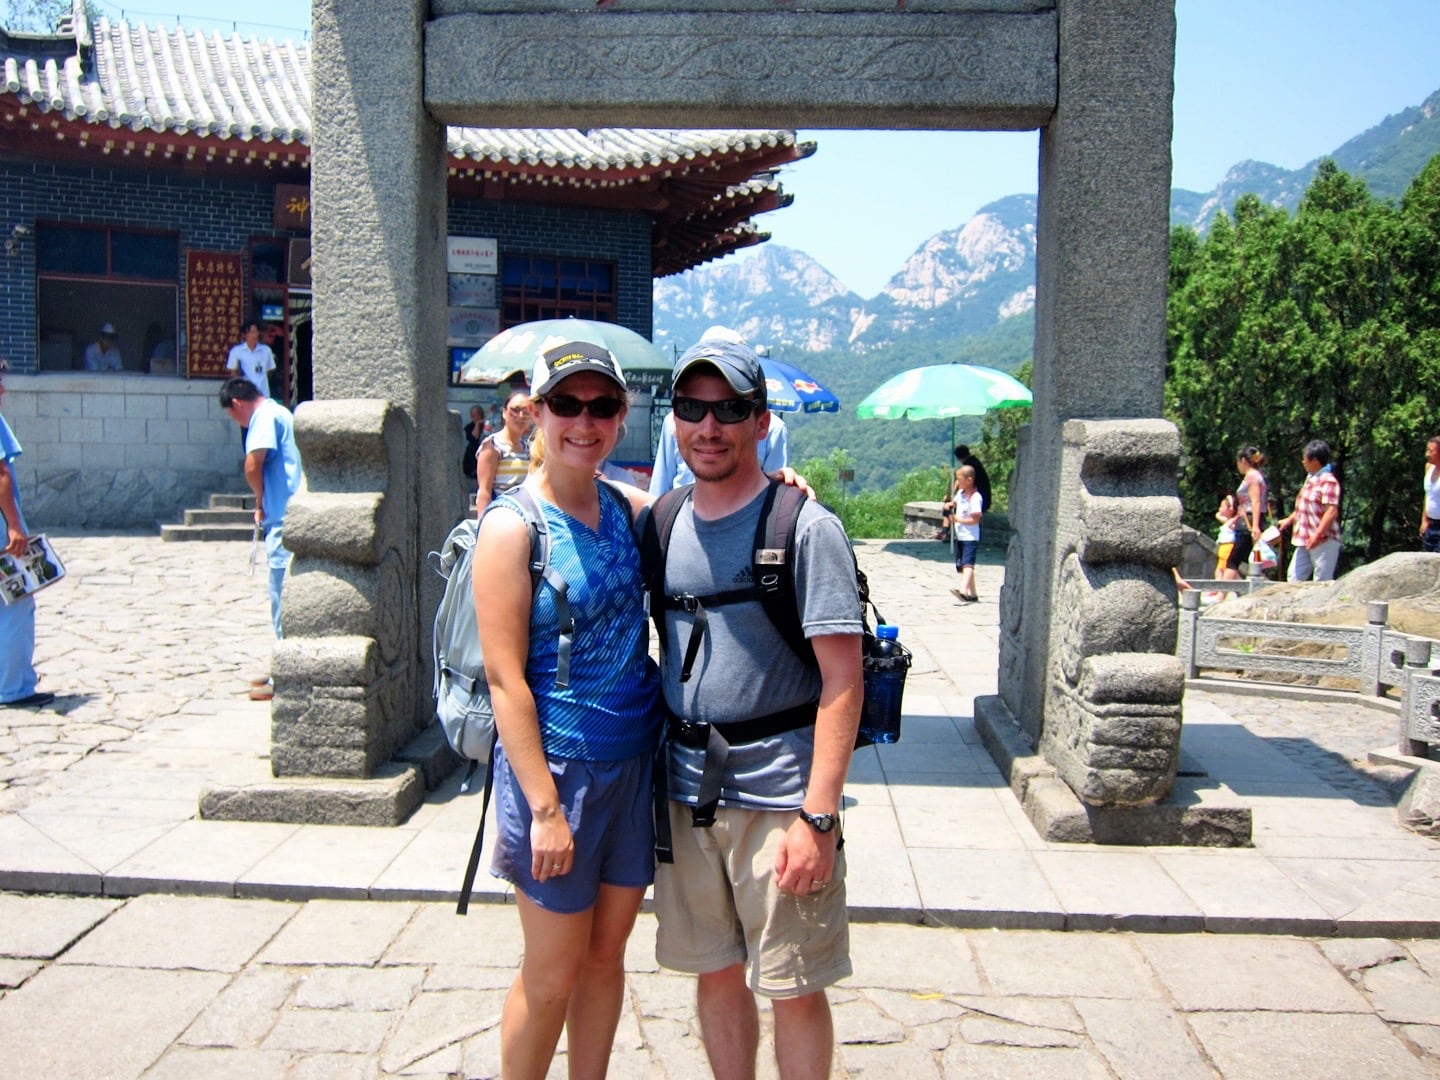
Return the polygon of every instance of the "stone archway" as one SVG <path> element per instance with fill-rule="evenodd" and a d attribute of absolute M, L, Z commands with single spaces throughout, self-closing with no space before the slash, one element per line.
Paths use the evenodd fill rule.
<path fill-rule="evenodd" d="M 277 650 L 274 727 L 277 773 L 367 779 L 429 720 L 427 622 L 439 589 L 420 564 L 427 523 L 454 520 L 441 364 L 445 219 L 444 126 L 781 127 L 1040 131 L 1035 406 L 1022 454 L 1002 614 L 1001 694 L 983 707 L 1020 727 L 1075 792 L 1094 807 L 1151 804 L 1169 790 L 1178 756 L 1181 680 L 1174 677 L 1175 606 L 1167 569 L 1179 560 L 1178 439 L 1160 417 L 1164 371 L 1174 13 L 1164 0 L 824 0 L 801 9 L 786 0 L 315 0 L 313 170 L 316 399 L 299 412 L 309 487 L 296 498 L 286 537 L 298 555 L 285 610 L 305 611 L 305 627 Z"/>

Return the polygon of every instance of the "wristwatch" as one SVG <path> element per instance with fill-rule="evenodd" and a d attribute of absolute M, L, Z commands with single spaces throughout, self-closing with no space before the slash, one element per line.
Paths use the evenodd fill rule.
<path fill-rule="evenodd" d="M 837 821 L 836 815 L 832 813 L 809 814 L 802 807 L 799 812 L 800 818 L 810 826 L 822 834 L 831 832 L 835 828 Z"/>

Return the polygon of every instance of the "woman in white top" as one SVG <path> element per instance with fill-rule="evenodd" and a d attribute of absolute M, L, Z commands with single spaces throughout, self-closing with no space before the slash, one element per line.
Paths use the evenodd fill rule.
<path fill-rule="evenodd" d="M 1440 553 L 1440 436 L 1433 436 L 1426 443 L 1426 466 L 1423 479 L 1424 501 L 1420 530 L 1423 552 Z"/>
<path fill-rule="evenodd" d="M 494 497 L 522 483 L 528 474 L 530 454 L 529 433 L 532 425 L 530 399 L 526 390 L 515 390 L 508 397 L 504 408 L 504 428 L 484 438 L 476 454 L 477 516 L 482 516 Z"/>

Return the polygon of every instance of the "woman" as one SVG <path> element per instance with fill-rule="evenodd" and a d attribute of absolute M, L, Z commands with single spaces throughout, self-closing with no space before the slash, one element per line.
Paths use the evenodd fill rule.
<path fill-rule="evenodd" d="M 477 516 L 483 517 L 485 510 L 494 497 L 524 481 L 529 469 L 530 448 L 529 435 L 533 419 L 531 400 L 525 390 L 513 390 L 505 402 L 504 424 L 501 430 L 484 438 L 476 454 Z"/>
<path fill-rule="evenodd" d="M 570 1077 L 603 1077 L 623 1002 L 625 945 L 653 870 L 651 799 L 652 757 L 660 735 L 659 672 L 647 655 L 640 559 L 623 506 L 599 488 L 596 473 L 614 447 L 627 411 L 624 376 L 608 350 L 576 341 L 546 352 L 537 363 L 527 408 L 535 421 L 543 461 L 524 483 L 542 506 L 551 546 L 551 565 L 563 576 L 575 626 L 567 686 L 557 685 L 559 623 L 553 590 L 548 581 L 532 592 L 529 533 L 513 498 L 500 493 L 478 532 L 475 562 L 493 569 L 475 577 L 478 624 L 500 737 L 494 759 L 498 838 L 491 873 L 514 884 L 524 939 L 524 957 L 501 1014 L 502 1074 L 512 1080 L 546 1076 L 562 1027 L 567 1030 Z M 635 513 L 648 499 L 637 489 L 626 489 Z"/>
<path fill-rule="evenodd" d="M 486 425 L 483 411 L 479 405 L 470 407 L 470 419 L 464 426 L 464 434 L 466 441 L 465 451 L 462 455 L 461 463 L 463 475 L 473 480 L 477 478 L 477 462 L 476 457 L 486 432 Z"/>
<path fill-rule="evenodd" d="M 1235 494 L 1234 542 L 1224 571 L 1220 577 L 1225 580 L 1240 580 L 1256 539 L 1264 531 L 1264 520 L 1268 497 L 1266 481 L 1261 469 L 1265 462 L 1264 454 L 1255 446 L 1247 446 L 1237 455 L 1236 466 L 1241 478 Z"/>
<path fill-rule="evenodd" d="M 1423 480 L 1424 503 L 1419 533 L 1423 552 L 1440 553 L 1440 435 L 1428 439 L 1426 446 L 1426 465 Z"/>

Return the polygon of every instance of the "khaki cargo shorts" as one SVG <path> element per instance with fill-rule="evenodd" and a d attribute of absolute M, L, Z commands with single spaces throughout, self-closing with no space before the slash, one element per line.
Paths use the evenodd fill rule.
<path fill-rule="evenodd" d="M 749 985 L 753 992 L 772 998 L 794 998 L 818 991 L 851 974 L 843 849 L 838 853 L 831 882 L 821 891 L 804 897 L 782 892 L 774 886 L 774 865 L 779 843 L 796 816 L 796 811 L 764 811 L 718 807 L 714 827 L 693 828 L 690 806 L 672 801 L 669 805 L 675 862 L 657 866 L 654 907 L 658 918 L 657 960 L 668 969 L 695 974 L 708 974 L 738 963 L 747 963 Z"/>

